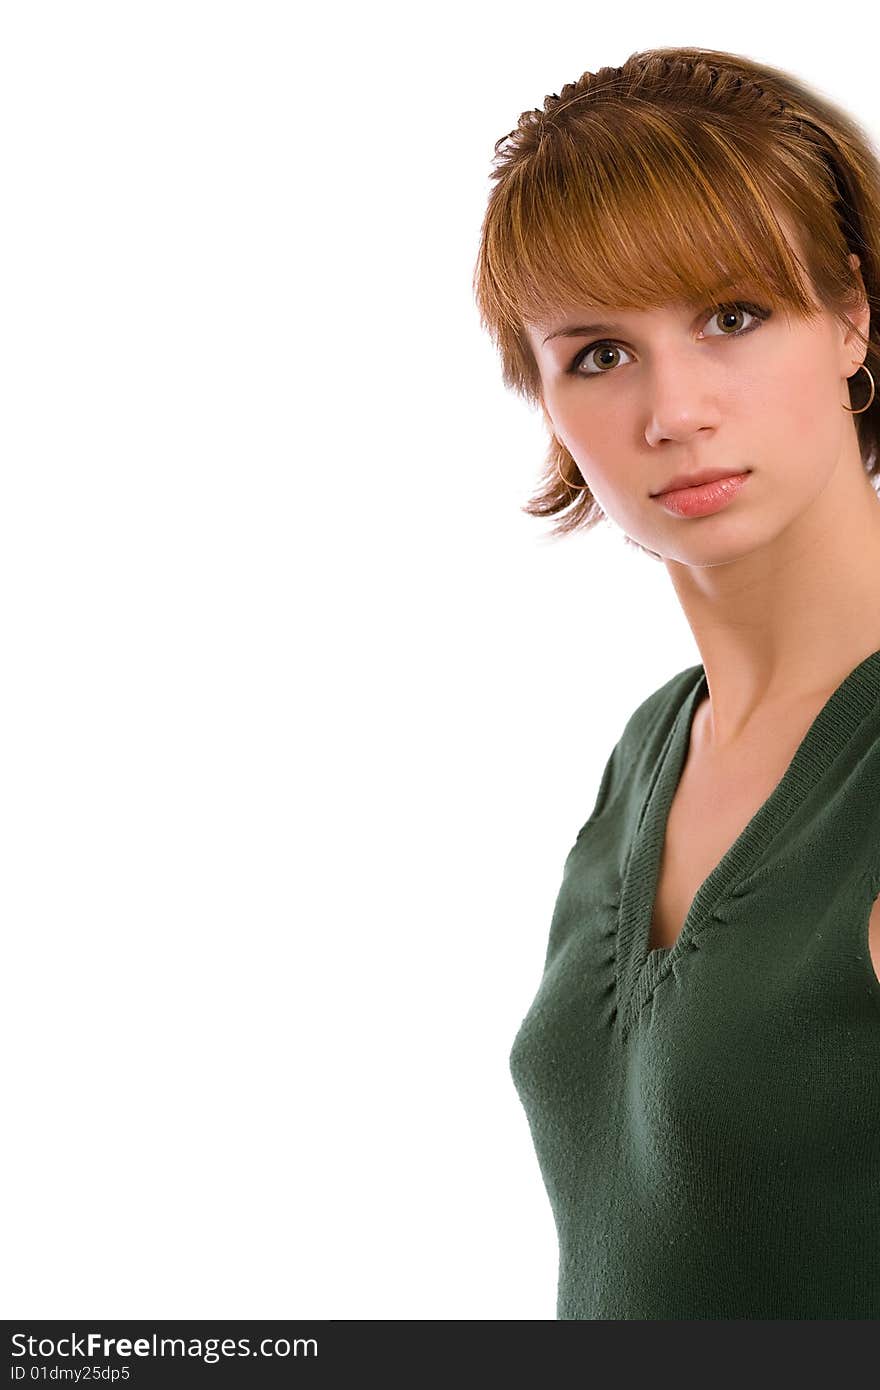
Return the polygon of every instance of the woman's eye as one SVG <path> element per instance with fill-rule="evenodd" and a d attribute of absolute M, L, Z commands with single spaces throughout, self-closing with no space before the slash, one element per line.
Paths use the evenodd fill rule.
<path fill-rule="evenodd" d="M 770 316 L 771 311 L 756 305 L 743 302 L 737 302 L 727 305 L 718 306 L 710 312 L 707 327 L 714 323 L 726 324 L 719 333 L 707 333 L 708 337 L 739 337 L 755 329 Z M 581 376 L 596 376 L 609 373 L 617 365 L 620 352 L 629 357 L 627 349 L 607 339 L 590 345 L 577 354 L 568 370 L 570 374 Z M 589 359 L 598 370 L 582 371 L 581 365 Z M 743 315 L 756 321 L 741 327 Z"/>
<path fill-rule="evenodd" d="M 723 306 L 713 311 L 709 319 L 709 325 L 719 320 L 741 318 L 743 314 L 753 318 L 766 318 L 767 314 L 756 307 L 751 307 L 741 303 Z M 717 336 L 738 336 L 747 329 L 734 325 L 732 330 L 723 332 Z"/>
<path fill-rule="evenodd" d="M 609 357 L 613 358 L 621 353 L 628 356 L 627 350 L 611 342 L 590 345 L 575 357 L 570 370 L 575 374 L 583 376 L 594 376 L 606 373 L 617 364 L 615 360 L 609 361 Z M 580 366 L 588 357 L 592 357 L 595 365 L 596 357 L 600 353 L 603 358 L 603 365 L 599 371 L 580 371 Z"/>

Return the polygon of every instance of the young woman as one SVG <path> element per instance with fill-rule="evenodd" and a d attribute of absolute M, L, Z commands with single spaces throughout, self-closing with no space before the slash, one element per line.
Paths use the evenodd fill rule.
<path fill-rule="evenodd" d="M 733 54 L 681 48 L 634 53 L 619 67 L 584 73 L 500 139 L 474 279 L 479 312 L 501 353 L 505 384 L 542 409 L 551 437 L 542 489 L 525 510 L 538 517 L 560 516 L 559 534 L 612 518 L 628 540 L 664 564 L 703 658 L 649 695 L 628 719 L 604 769 L 593 810 L 566 858 L 539 989 L 514 1039 L 509 1066 L 527 1117 L 559 1234 L 559 1319 L 880 1318 L 880 500 L 875 489 L 880 402 L 873 389 L 880 341 L 870 315 L 880 293 L 880 160 L 854 119 L 789 75 Z"/>

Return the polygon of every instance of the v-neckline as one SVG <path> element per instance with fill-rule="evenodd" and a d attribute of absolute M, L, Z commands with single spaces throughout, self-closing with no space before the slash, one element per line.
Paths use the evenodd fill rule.
<path fill-rule="evenodd" d="M 880 649 L 868 655 L 838 684 L 812 721 L 778 783 L 698 888 L 673 945 L 648 948 L 670 808 L 682 776 L 696 709 L 709 690 L 703 665 L 693 667 L 693 682 L 674 717 L 658 757 L 641 806 L 622 877 L 617 924 L 618 1002 L 624 1033 L 657 984 L 689 948 L 700 921 L 709 918 L 725 894 L 747 874 L 821 776 L 843 750 L 876 701 L 880 687 Z"/>

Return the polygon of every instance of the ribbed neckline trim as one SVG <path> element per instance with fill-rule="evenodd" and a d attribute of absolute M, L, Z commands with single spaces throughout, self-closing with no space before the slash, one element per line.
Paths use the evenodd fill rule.
<path fill-rule="evenodd" d="M 810 725 L 780 781 L 698 889 L 676 942 L 670 947 L 646 949 L 669 810 L 683 770 L 696 708 L 709 690 L 703 665 L 692 667 L 692 679 L 673 720 L 648 786 L 623 874 L 618 915 L 618 1009 L 625 1033 L 659 981 L 690 946 L 695 931 L 724 895 L 749 871 L 846 745 L 877 702 L 880 691 L 880 649 L 863 659 L 837 686 Z"/>

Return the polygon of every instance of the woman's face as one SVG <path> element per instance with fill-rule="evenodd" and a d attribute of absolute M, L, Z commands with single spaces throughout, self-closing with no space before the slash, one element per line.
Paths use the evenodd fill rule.
<path fill-rule="evenodd" d="M 527 329 L 541 376 L 544 413 L 555 436 L 568 448 L 584 480 L 604 512 L 633 540 L 664 558 L 698 565 L 721 563 L 773 539 L 818 497 L 839 465 L 855 468 L 860 460 L 846 381 L 865 354 L 861 343 L 826 310 L 811 323 L 770 311 L 757 285 L 725 286 L 717 307 L 667 306 L 636 311 L 574 309 L 564 322 Z M 698 516 L 677 515 L 655 497 L 676 475 L 717 469 L 733 475 L 749 470 L 748 480 L 720 509 Z M 791 223 L 776 211 L 790 244 L 803 260 L 803 248 Z M 549 336 L 555 329 L 599 323 L 600 329 L 568 336 Z M 850 318 L 867 335 L 868 304 Z M 853 391 L 856 407 L 866 399 L 870 384 L 863 371 L 865 394 Z"/>

